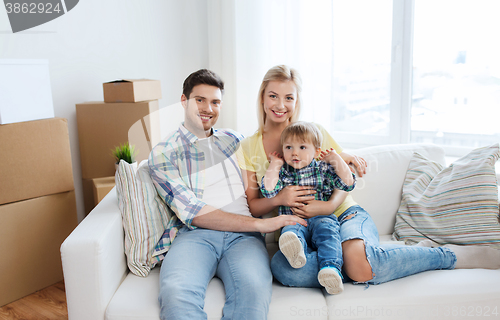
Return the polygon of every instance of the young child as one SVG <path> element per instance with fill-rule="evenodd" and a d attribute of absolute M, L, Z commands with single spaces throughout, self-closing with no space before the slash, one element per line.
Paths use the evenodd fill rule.
<path fill-rule="evenodd" d="M 332 149 L 322 153 L 320 148 L 323 136 L 314 124 L 306 122 L 294 122 L 284 129 L 281 136 L 281 143 L 283 150 L 283 158 L 276 152 L 270 153 L 270 164 L 262 181 L 260 189 L 265 197 L 271 198 L 277 195 L 280 190 L 290 185 L 312 186 L 310 188 L 316 190 L 315 199 L 327 201 L 335 188 L 347 191 L 353 190 L 355 185 L 355 177 L 341 157 Z M 299 224 L 283 227 L 278 246 L 293 268 L 302 268 L 306 263 L 305 251 L 309 244 L 317 249 L 319 265 L 318 281 L 326 289 L 329 294 L 337 294 L 343 291 L 342 275 L 340 271 L 343 265 L 342 252 L 339 231 L 340 227 L 336 216 L 332 214 L 317 216 L 307 219 L 307 228 Z M 280 206 L 279 211 L 280 215 L 293 213 L 290 207 Z M 323 154 L 322 161 L 314 160 L 321 154 Z"/>

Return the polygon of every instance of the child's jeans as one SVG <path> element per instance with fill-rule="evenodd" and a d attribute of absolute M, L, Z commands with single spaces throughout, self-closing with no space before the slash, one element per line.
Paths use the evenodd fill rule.
<path fill-rule="evenodd" d="M 316 216 L 312 218 L 306 219 L 308 225 L 306 227 L 299 224 L 287 226 L 283 228 L 281 233 L 292 232 L 296 234 L 304 246 L 304 251 L 306 255 L 311 249 L 317 251 L 317 255 L 318 269 L 316 273 L 323 267 L 335 267 L 340 271 L 343 264 L 341 242 L 339 231 L 340 231 L 340 226 L 336 216 L 332 215 L 326 216 Z"/>

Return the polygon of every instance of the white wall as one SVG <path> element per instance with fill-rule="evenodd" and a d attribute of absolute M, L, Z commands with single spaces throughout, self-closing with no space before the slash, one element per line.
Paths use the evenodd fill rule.
<path fill-rule="evenodd" d="M 0 59 L 48 59 L 50 71 L 55 116 L 68 119 L 73 168 L 79 221 L 84 218 L 84 213 L 78 138 L 76 119 L 75 104 L 87 101 L 103 101 L 102 83 L 121 78 L 146 78 L 161 80 L 163 97 L 160 101 L 160 107 L 165 107 L 178 102 L 182 91 L 182 82 L 188 74 L 200 68 L 208 67 L 207 16 L 207 2 L 203 0 L 151 0 L 147 1 L 127 0 L 81 0 L 75 8 L 59 18 L 38 27 L 20 33 L 12 34 L 6 10 L 0 9 Z M 162 132 L 168 132 L 170 128 L 163 128 Z"/>

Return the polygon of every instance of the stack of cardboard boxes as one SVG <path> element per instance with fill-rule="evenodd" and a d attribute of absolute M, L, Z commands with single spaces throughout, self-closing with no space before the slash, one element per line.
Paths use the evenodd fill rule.
<path fill-rule="evenodd" d="M 68 129 L 66 119 L 57 118 L 6 124 L 0 124 L 0 303 L 0 307 L 31 293 L 60 281 L 63 279 L 60 253 L 60 245 L 77 225 L 77 216 Z"/>
<path fill-rule="evenodd" d="M 76 105 L 83 185 L 86 213 L 88 214 L 94 207 L 114 186 L 115 161 L 110 150 L 128 141 L 137 151 L 136 161 L 139 162 L 148 158 L 150 150 L 160 141 L 159 100 L 161 96 L 161 90 L 160 81 L 142 79 L 140 80 L 121 80 L 103 84 L 104 94 L 104 102 L 89 102 Z"/>

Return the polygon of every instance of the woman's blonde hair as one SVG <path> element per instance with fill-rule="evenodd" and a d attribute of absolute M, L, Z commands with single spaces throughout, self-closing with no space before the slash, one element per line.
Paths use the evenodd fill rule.
<path fill-rule="evenodd" d="M 266 87 L 270 81 L 292 81 L 296 88 L 297 93 L 296 100 L 296 104 L 294 113 L 290 119 L 291 124 L 292 123 L 297 121 L 300 115 L 301 103 L 301 99 L 302 81 L 300 75 L 298 71 L 285 65 L 278 65 L 268 70 L 263 79 L 258 93 L 257 110 L 258 110 L 259 132 L 263 133 L 265 121 L 266 121 L 266 115 L 264 111 L 263 101 Z"/>
<path fill-rule="evenodd" d="M 299 121 L 291 124 L 284 129 L 281 135 L 280 139 L 280 143 L 282 147 L 288 139 L 296 139 L 307 143 L 311 143 L 316 148 L 320 148 L 322 143 L 323 136 L 317 126 L 310 122 Z"/>

